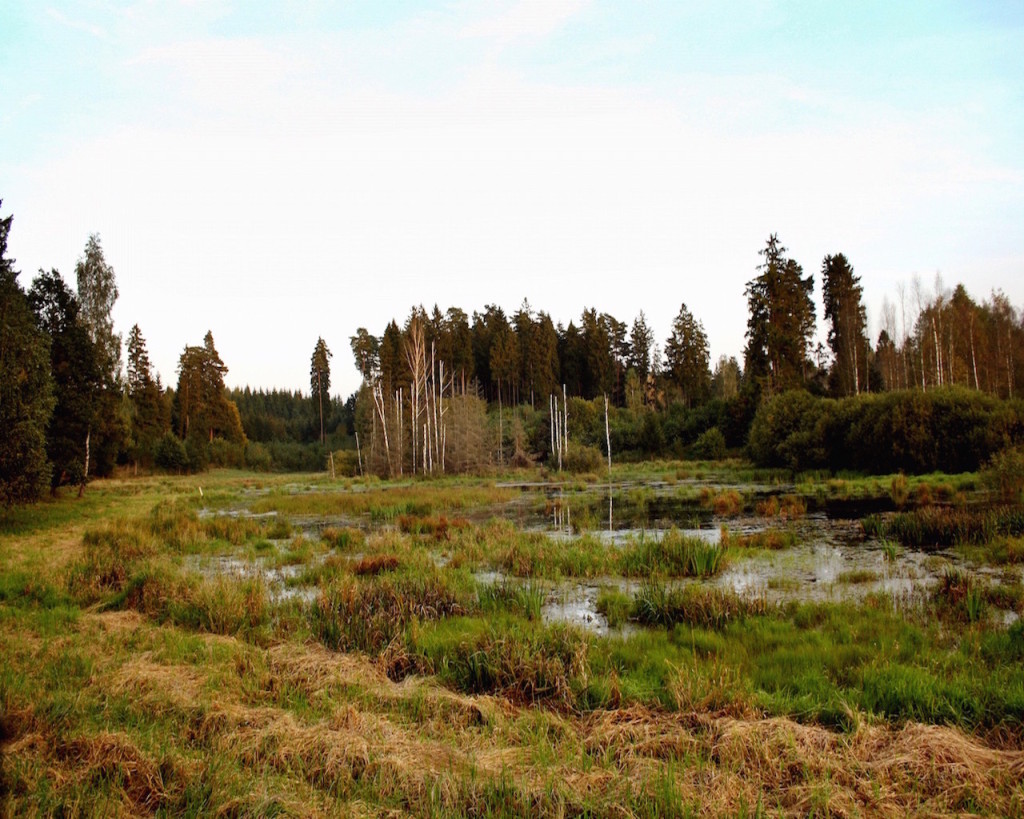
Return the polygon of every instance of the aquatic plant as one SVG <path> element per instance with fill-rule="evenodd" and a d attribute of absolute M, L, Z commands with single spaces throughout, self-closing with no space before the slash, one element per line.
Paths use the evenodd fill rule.
<path fill-rule="evenodd" d="M 768 610 L 766 601 L 762 598 L 745 599 L 732 592 L 717 588 L 694 585 L 670 589 L 663 584 L 655 582 L 645 582 L 634 596 L 632 615 L 641 624 L 671 627 L 678 623 L 711 628 L 722 628 L 732 620 L 754 614 L 763 614 Z"/>
<path fill-rule="evenodd" d="M 1007 506 L 993 509 L 981 509 L 928 507 L 889 516 L 873 515 L 863 519 L 862 525 L 866 534 L 870 536 L 895 539 L 904 545 L 922 548 L 933 548 L 964 544 L 985 544 L 1002 535 L 1017 536 L 1024 534 L 1024 508 Z"/>
<path fill-rule="evenodd" d="M 701 538 L 685 535 L 676 529 L 671 529 L 659 539 L 642 537 L 627 544 L 620 553 L 619 562 L 623 572 L 626 576 L 647 577 L 657 574 L 678 577 L 712 577 L 724 568 L 726 551 L 721 545 L 706 541 Z"/>

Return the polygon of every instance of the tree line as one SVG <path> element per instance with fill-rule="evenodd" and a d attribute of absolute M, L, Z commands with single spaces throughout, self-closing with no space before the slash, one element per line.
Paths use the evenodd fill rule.
<path fill-rule="evenodd" d="M 319 340 L 311 383 L 316 403 L 298 393 L 228 392 L 223 381 L 228 371 L 209 331 L 199 345 L 186 345 L 178 358 L 176 386 L 166 388 L 153 370 L 145 340 L 138 324 L 129 330 L 126 345 L 115 331 L 111 312 L 118 296 L 115 272 L 105 258 L 99 236 L 90 236 L 75 269 L 76 289 L 70 288 L 57 270 L 40 270 L 26 291 L 6 251 L 13 216 L 0 220 L 0 429 L 0 505 L 24 502 L 69 484 L 82 492 L 91 476 L 109 476 L 116 466 L 182 472 L 217 466 L 319 469 L 326 445 L 345 445 L 351 412 L 329 394 L 329 352 Z"/>
<path fill-rule="evenodd" d="M 76 290 L 70 289 L 56 270 L 41 271 L 25 291 L 6 252 L 11 216 L 0 221 L 0 423 L 6 432 L 0 447 L 0 502 L 8 505 L 69 484 L 83 488 L 91 475 L 109 475 L 116 466 L 186 472 L 218 466 L 300 470 L 321 469 L 341 457 L 340 469 L 390 475 L 457 472 L 546 461 L 581 469 L 600 461 L 602 447 L 628 457 L 715 455 L 747 445 L 753 422 L 775 398 L 794 390 L 836 399 L 893 391 L 929 392 L 957 387 L 998 399 L 1015 399 L 1024 373 L 1024 324 L 1002 292 L 977 303 L 962 284 L 947 292 L 938 278 L 930 294 L 917 279 L 884 304 L 877 342 L 869 341 L 861 281 L 843 253 L 826 256 L 819 268 L 828 346 L 816 345 L 815 282 L 773 234 L 760 251 L 761 261 L 745 289 L 748 318 L 742 361 L 723 356 L 711 367 L 707 331 L 683 302 L 666 337 L 659 341 L 642 311 L 629 323 L 590 307 L 566 326 L 524 301 L 511 315 L 495 304 L 469 315 L 458 307 L 413 308 L 402 325 L 392 319 L 379 336 L 359 327 L 349 342 L 363 385 L 345 402 L 330 395 L 332 353 L 320 337 L 310 357 L 310 393 L 225 388 L 226 367 L 209 331 L 201 344 L 185 346 L 179 358 L 175 386 L 164 386 L 153 370 L 139 325 L 130 329 L 122 363 L 122 337 L 113 330 L 112 309 L 118 295 L 115 273 L 104 257 L 99 236 L 90 236 L 75 269 Z M 761 444 L 772 424 L 761 423 L 749 450 L 762 462 L 829 463 L 830 457 L 791 455 L 806 429 L 772 431 L 790 444 L 785 456 Z M 880 402 L 872 412 L 902 412 L 902 404 Z M 853 401 L 840 412 L 827 405 L 827 418 L 848 418 Z"/>
<path fill-rule="evenodd" d="M 914 280 L 916 317 L 909 321 L 903 288 L 900 292 L 901 323 L 887 301 L 877 343 L 869 342 L 862 286 L 849 260 L 841 252 L 824 257 L 820 270 L 827 347 L 816 343 L 815 276 L 806 274 L 773 233 L 760 251 L 761 261 L 745 289 L 748 317 L 742 368 L 735 358 L 722 356 L 711 370 L 708 339 L 702 322 L 682 303 L 667 337 L 659 344 L 642 311 L 630 324 L 589 307 L 566 326 L 524 302 L 511 316 L 494 304 L 470 315 L 458 307 L 413 308 L 402 326 L 393 319 L 378 337 L 361 326 L 349 341 L 363 383 L 354 406 L 356 431 L 365 443 L 367 468 L 382 474 L 448 471 L 454 453 L 472 466 L 554 460 L 564 436 L 575 428 L 578 446 L 599 446 L 601 432 L 567 418 L 570 401 L 585 418 L 593 416 L 585 403 L 607 396 L 613 408 L 604 437 L 634 455 L 684 454 L 706 433 L 730 447 L 743 446 L 758 408 L 773 397 L 794 390 L 837 398 L 899 390 L 960 386 L 1012 400 L 1024 361 L 1024 325 L 1004 294 L 996 293 L 984 304 L 973 301 L 962 284 L 946 293 L 938 280 L 932 297 Z"/>

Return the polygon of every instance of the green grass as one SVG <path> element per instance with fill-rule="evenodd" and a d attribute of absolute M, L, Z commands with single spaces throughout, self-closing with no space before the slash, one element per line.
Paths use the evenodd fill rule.
<path fill-rule="evenodd" d="M 887 517 L 872 515 L 861 521 L 867 536 L 895 540 L 904 545 L 924 549 L 946 547 L 956 545 L 983 545 L 1002 537 L 1018 538 L 1024 534 L 1024 506 L 1007 506 L 991 509 L 980 509 L 927 507 Z"/>
<path fill-rule="evenodd" d="M 773 815 L 799 805 L 804 812 L 953 812 L 1013 813 L 1019 781 L 988 737 L 1005 749 L 1024 746 L 1024 623 L 1006 628 L 995 610 L 1021 610 L 1024 592 L 1014 567 L 987 583 L 952 571 L 920 609 L 899 608 L 885 595 L 871 594 L 862 602 L 765 606 L 690 577 L 714 573 L 728 552 L 676 532 L 611 546 L 591 537 L 557 540 L 520 531 L 507 522 L 442 526 L 443 506 L 470 511 L 493 498 L 493 486 L 451 482 L 398 488 L 433 511 L 370 535 L 340 523 L 318 538 L 272 539 L 270 528 L 288 519 L 203 514 L 193 478 L 94 487 L 101 504 L 67 498 L 40 507 L 38 521 L 22 517 L 0 532 L 0 731 L 3 756 L 0 814 L 332 814 L 354 806 L 373 814 L 516 815 L 535 813 L 681 815 L 707 810 L 707 781 L 716 781 L 715 802 L 728 815 Z M 201 477 L 207 509 L 312 495 L 366 495 L 366 513 L 393 490 L 376 485 L 216 474 Z M 632 624 L 623 636 L 599 637 L 540 617 L 553 577 L 622 576 L 645 578 L 634 596 L 609 583 L 598 595 L 598 609 L 613 627 Z M 957 799 L 929 767 L 940 752 L 963 772 L 975 756 L 986 762 L 970 774 L 978 785 L 969 802 Z M 314 602 L 276 599 L 270 592 L 274 569 L 297 566 L 295 585 L 316 587 Z M 955 727 L 958 733 L 936 733 L 934 751 L 914 756 L 900 727 L 913 722 Z M 862 744 L 864 725 L 902 767 L 891 778 L 872 759 L 848 757 Z M 220 555 L 250 561 L 266 570 L 243 577 L 203 574 Z M 681 482 L 714 472 L 715 465 L 677 465 L 660 473 Z M 495 585 L 481 584 L 470 570 L 502 566 L 508 576 Z M 973 554 L 992 563 L 1013 564 L 988 543 Z M 859 790 L 868 764 L 878 780 L 878 796 Z M 963 742 L 983 749 L 957 757 Z M 658 467 L 639 465 L 637 474 L 657 474 Z"/>

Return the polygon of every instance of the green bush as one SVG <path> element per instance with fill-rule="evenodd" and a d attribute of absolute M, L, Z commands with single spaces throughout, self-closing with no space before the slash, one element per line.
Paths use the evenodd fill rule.
<path fill-rule="evenodd" d="M 829 399 L 818 399 L 802 389 L 783 393 L 768 400 L 758 411 L 751 426 L 748 441 L 748 451 L 752 460 L 760 466 L 781 467 L 799 471 L 829 466 L 826 454 L 822 451 L 819 424 L 827 408 L 834 402 Z"/>
<path fill-rule="evenodd" d="M 157 467 L 165 471 L 179 473 L 187 469 L 189 461 L 184 443 L 171 432 L 166 432 L 157 444 L 155 454 L 155 462 Z"/>
<path fill-rule="evenodd" d="M 564 463 L 566 469 L 571 472 L 580 473 L 595 472 L 600 468 L 605 457 L 596 447 L 570 442 Z"/>
<path fill-rule="evenodd" d="M 271 470 L 272 459 L 270 453 L 265 446 L 257 442 L 248 442 L 245 448 L 245 461 L 246 467 L 252 470 L 262 472 L 267 472 Z"/>
<path fill-rule="evenodd" d="M 944 388 L 926 392 L 911 390 L 881 394 L 867 394 L 839 400 L 817 398 L 804 391 L 787 392 L 769 399 L 758 409 L 748 436 L 748 454 L 758 465 L 803 470 L 824 468 L 882 474 L 902 471 L 916 475 L 940 470 L 951 473 L 974 471 L 1005 446 L 1024 440 L 1024 408 L 1020 403 L 1006 402 L 978 391 L 961 388 Z"/>
<path fill-rule="evenodd" d="M 691 448 L 692 453 L 695 458 L 707 460 L 715 460 L 723 458 L 726 453 L 726 442 L 723 434 L 718 427 L 712 427 L 701 434 Z"/>
<path fill-rule="evenodd" d="M 232 442 L 218 437 L 209 443 L 209 465 L 216 467 L 225 467 L 240 468 L 245 465 L 245 448 L 244 444 Z"/>
<path fill-rule="evenodd" d="M 1002 501 L 1006 503 L 1015 503 L 1019 501 L 1024 484 L 1024 448 L 1016 447 L 1001 450 L 992 456 L 984 471 L 984 481 L 994 491 L 998 493 Z"/>

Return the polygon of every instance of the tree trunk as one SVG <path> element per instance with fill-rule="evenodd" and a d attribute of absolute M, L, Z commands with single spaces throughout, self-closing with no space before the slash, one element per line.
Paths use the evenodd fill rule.
<path fill-rule="evenodd" d="M 87 434 L 85 442 L 85 451 L 83 475 L 79 488 L 78 497 L 82 497 L 86 483 L 88 479 L 89 469 L 90 451 L 91 427 L 87 429 Z"/>

